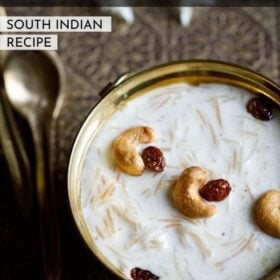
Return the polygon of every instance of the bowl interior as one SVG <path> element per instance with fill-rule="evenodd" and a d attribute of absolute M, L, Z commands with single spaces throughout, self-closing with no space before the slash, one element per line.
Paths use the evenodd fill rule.
<path fill-rule="evenodd" d="M 81 191 L 81 175 L 84 159 L 89 146 L 102 124 L 129 99 L 133 98 L 150 90 L 165 85 L 181 82 L 186 82 L 191 84 L 208 83 L 224 83 L 247 89 L 252 92 L 258 94 L 263 95 L 270 99 L 276 106 L 280 106 L 280 90 L 279 86 L 267 78 L 252 71 L 230 64 L 212 61 L 182 61 L 174 63 L 159 66 L 131 76 L 112 89 L 106 97 L 101 100 L 91 112 L 84 123 L 76 139 L 73 147 L 69 164 L 68 175 L 68 191 L 71 208 L 76 225 L 84 240 L 93 253 L 111 270 L 118 276 L 124 278 L 122 272 L 113 267 L 111 263 L 107 260 L 97 248 L 94 241 L 92 239 L 82 214 L 80 197 Z"/>

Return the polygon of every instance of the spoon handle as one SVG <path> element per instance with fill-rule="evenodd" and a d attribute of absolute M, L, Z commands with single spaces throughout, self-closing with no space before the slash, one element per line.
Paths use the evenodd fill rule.
<path fill-rule="evenodd" d="M 54 185 L 49 166 L 48 141 L 49 137 L 47 131 L 42 124 L 38 120 L 43 118 L 35 117 L 30 119 L 31 130 L 33 135 L 36 161 L 36 185 L 38 205 L 38 210 L 41 241 L 41 248 L 42 252 L 44 273 L 47 280 L 58 280 L 61 276 L 61 260 L 60 239 L 60 235 L 58 219 L 56 205 Z"/>
<path fill-rule="evenodd" d="M 12 184 L 17 202 L 19 206 L 21 213 L 24 218 L 29 218 L 32 209 L 33 195 L 33 184 L 32 180 L 30 163 L 28 158 L 20 136 L 17 130 L 16 124 L 11 111 L 10 105 L 7 100 L 3 89 L 0 89 L 0 140 L 7 163 L 11 177 Z"/>

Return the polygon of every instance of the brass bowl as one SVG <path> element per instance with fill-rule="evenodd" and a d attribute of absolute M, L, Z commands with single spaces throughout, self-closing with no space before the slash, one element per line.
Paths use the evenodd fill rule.
<path fill-rule="evenodd" d="M 76 225 L 84 240 L 92 252 L 99 258 L 102 263 L 120 278 L 125 279 L 124 275 L 107 260 L 98 249 L 92 239 L 85 222 L 82 213 L 80 201 L 80 180 L 84 157 L 90 143 L 104 122 L 130 97 L 144 93 L 154 88 L 172 83 L 185 82 L 192 84 L 207 83 L 222 83 L 244 88 L 256 94 L 265 96 L 272 101 L 275 105 L 280 106 L 280 87 L 275 83 L 266 77 L 248 69 L 233 64 L 215 61 L 205 60 L 190 60 L 186 61 L 180 61 L 157 66 L 139 73 L 124 75 L 114 83 L 110 83 L 100 94 L 103 98 L 93 109 L 82 126 L 73 146 L 68 171 L 68 193 L 72 212 Z M 280 274 L 280 268 L 278 268 L 263 279 L 269 280 L 279 280 Z"/>

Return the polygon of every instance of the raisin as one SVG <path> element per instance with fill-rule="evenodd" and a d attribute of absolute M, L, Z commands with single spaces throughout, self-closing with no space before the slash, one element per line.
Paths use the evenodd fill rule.
<path fill-rule="evenodd" d="M 200 194 L 205 200 L 210 201 L 220 201 L 225 199 L 229 194 L 231 190 L 231 186 L 230 186 L 229 182 L 223 179 L 219 179 L 215 180 L 211 180 L 200 189 Z"/>
<path fill-rule="evenodd" d="M 157 276 L 150 272 L 151 271 L 141 269 L 141 268 L 136 267 L 132 269 L 131 270 L 131 276 L 133 280 L 157 280 L 161 278 Z"/>
<path fill-rule="evenodd" d="M 260 98 L 256 97 L 249 100 L 249 101 L 247 104 L 247 111 L 253 116 L 257 119 L 264 121 L 268 121 L 272 119 L 273 117 L 272 109 L 270 105 L 267 101 L 262 98 Z"/>
<path fill-rule="evenodd" d="M 148 146 L 150 147 L 145 148 L 142 153 L 142 158 L 146 167 L 151 170 L 156 172 L 160 172 L 164 170 L 165 166 L 165 159 L 162 152 L 159 148 L 152 146 Z"/>

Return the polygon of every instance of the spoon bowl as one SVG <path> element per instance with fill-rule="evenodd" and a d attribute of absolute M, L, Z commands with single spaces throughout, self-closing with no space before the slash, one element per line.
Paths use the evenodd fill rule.
<path fill-rule="evenodd" d="M 54 110 L 60 87 L 60 85 L 58 69 L 54 63 L 50 58 L 50 56 L 43 52 L 33 51 L 31 52 L 21 51 L 11 52 L 6 56 L 4 76 L 6 91 L 8 92 L 9 98 L 16 110 L 25 117 L 29 117 L 31 113 L 37 114 L 39 113 L 44 115 L 45 122 L 49 122 Z"/>

